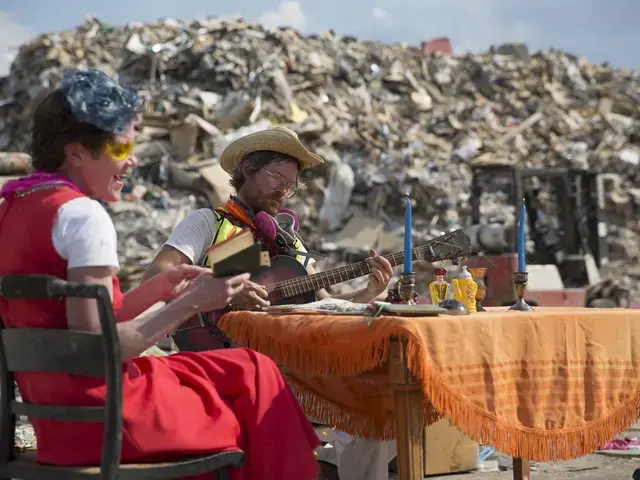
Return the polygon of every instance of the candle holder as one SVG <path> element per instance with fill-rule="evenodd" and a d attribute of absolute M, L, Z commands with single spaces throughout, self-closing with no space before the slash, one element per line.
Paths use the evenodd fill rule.
<path fill-rule="evenodd" d="M 525 293 L 528 282 L 528 272 L 514 272 L 514 281 L 516 293 L 518 299 L 515 304 L 510 307 L 509 310 L 522 311 L 533 311 L 533 308 L 525 302 L 523 298 Z"/>
<path fill-rule="evenodd" d="M 417 292 L 415 290 L 415 273 L 403 273 L 393 289 L 389 289 L 386 301 L 391 303 L 411 305 L 416 305 L 418 296 Z"/>

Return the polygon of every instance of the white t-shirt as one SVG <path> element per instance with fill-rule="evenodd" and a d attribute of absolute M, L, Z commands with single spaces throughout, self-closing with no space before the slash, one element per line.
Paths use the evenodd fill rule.
<path fill-rule="evenodd" d="M 214 212 L 208 208 L 203 208 L 189 213 L 177 226 L 164 244 L 172 247 L 184 254 L 195 265 L 201 265 L 207 250 L 213 241 L 213 237 L 216 231 L 217 218 Z M 312 264 L 316 261 L 312 258 L 308 261 L 308 265 Z M 302 245 L 299 251 L 306 251 Z"/>
<path fill-rule="evenodd" d="M 87 197 L 80 197 L 71 200 L 61 206 L 57 213 L 52 232 L 53 245 L 58 254 L 67 261 L 67 268 L 90 267 L 102 266 L 120 268 L 117 253 L 117 234 L 112 220 L 107 212 L 100 203 Z"/>

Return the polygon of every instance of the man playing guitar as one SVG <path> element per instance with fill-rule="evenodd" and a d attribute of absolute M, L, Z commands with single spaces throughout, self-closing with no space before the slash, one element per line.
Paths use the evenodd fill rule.
<path fill-rule="evenodd" d="M 241 229 L 251 228 L 256 238 L 271 255 L 294 255 L 306 268 L 310 275 L 316 272 L 313 266 L 315 260 L 304 254 L 308 253 L 299 238 L 295 234 L 288 246 L 266 237 L 255 215 L 263 211 L 273 217 L 282 211 L 285 200 L 298 193 L 298 171 L 321 164 L 322 159 L 305 148 L 293 132 L 282 126 L 248 135 L 233 142 L 223 151 L 220 161 L 222 168 L 231 175 L 231 184 L 238 193 L 227 201 L 223 209 L 212 210 L 205 208 L 193 211 L 182 220 L 170 236 L 145 273 L 143 281 L 175 265 L 186 264 L 205 265 L 208 247 L 224 240 Z M 372 251 L 367 261 L 371 268 L 368 284 L 364 289 L 334 297 L 365 304 L 382 294 L 386 289 L 393 272 L 388 260 Z M 266 289 L 252 282 L 241 294 L 234 298 L 232 309 L 253 310 L 269 305 Z M 315 292 L 318 299 L 331 297 L 326 290 L 321 289 Z"/>
<path fill-rule="evenodd" d="M 308 151 L 293 132 L 282 126 L 248 135 L 233 142 L 223 152 L 220 159 L 221 167 L 231 175 L 231 184 L 237 193 L 220 209 L 200 209 L 192 212 L 179 223 L 145 273 L 143 281 L 167 269 L 180 264 L 206 265 L 206 250 L 242 229 L 251 228 L 255 237 L 271 255 L 291 255 L 304 265 L 309 274 L 314 274 L 314 260 L 294 232 L 280 232 L 276 241 L 263 227 L 264 212 L 273 218 L 282 212 L 284 201 L 298 192 L 298 175 L 300 170 L 310 168 L 324 162 L 320 157 Z M 395 441 L 379 442 L 351 437 L 345 434 L 340 435 L 348 438 L 346 448 L 336 461 L 340 478 L 388 478 L 387 464 L 395 455 Z M 366 303 L 381 295 L 386 289 L 393 272 L 390 261 L 372 251 L 366 260 L 371 270 L 366 288 L 355 292 L 334 297 L 361 303 Z M 240 295 L 235 296 L 230 309 L 253 310 L 269 305 L 266 288 L 251 282 Z M 206 342 L 214 342 L 206 328 L 188 332 L 189 334 L 207 336 Z M 318 289 L 315 293 L 318 299 L 331 297 L 325 289 Z M 221 341 L 218 345 L 231 346 L 229 342 Z"/>

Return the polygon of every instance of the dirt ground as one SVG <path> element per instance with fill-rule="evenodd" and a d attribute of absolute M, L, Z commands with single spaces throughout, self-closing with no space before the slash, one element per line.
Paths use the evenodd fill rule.
<path fill-rule="evenodd" d="M 531 480 L 631 480 L 634 470 L 640 467 L 640 457 L 614 457 L 598 454 L 592 454 L 575 460 L 552 463 L 541 463 L 534 466 L 531 472 Z M 430 480 L 511 480 L 514 472 L 510 469 L 505 471 L 495 472 L 483 472 L 479 471 L 464 473 L 432 476 L 424 477 Z M 323 473 L 317 480 L 339 480 L 333 465 L 323 464 Z M 389 480 L 398 478 L 395 474 L 390 473 Z"/>

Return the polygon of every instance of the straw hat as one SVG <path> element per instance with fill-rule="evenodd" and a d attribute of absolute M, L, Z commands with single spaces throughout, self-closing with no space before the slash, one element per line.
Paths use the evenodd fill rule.
<path fill-rule="evenodd" d="M 241 160 L 249 154 L 258 151 L 274 151 L 292 157 L 298 161 L 301 169 L 306 169 L 317 165 L 323 163 L 323 159 L 317 155 L 308 151 L 298 138 L 296 133 L 285 127 L 275 127 L 264 130 L 247 135 L 236 140 L 229 144 L 222 153 L 220 159 L 220 165 L 226 172 L 231 174 Z"/>

